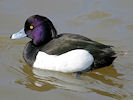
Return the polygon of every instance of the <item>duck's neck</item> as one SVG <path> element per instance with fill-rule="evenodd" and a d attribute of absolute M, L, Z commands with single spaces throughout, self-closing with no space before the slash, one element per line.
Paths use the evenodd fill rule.
<path fill-rule="evenodd" d="M 37 53 L 38 55 L 39 50 L 39 46 L 35 46 L 32 41 L 31 41 L 27 43 L 24 49 L 23 55 L 26 62 L 31 66 L 32 66 L 36 58 Z"/>

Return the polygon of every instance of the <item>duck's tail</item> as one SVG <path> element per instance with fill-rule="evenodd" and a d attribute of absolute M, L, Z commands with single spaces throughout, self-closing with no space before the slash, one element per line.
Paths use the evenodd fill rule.
<path fill-rule="evenodd" d="M 115 55 L 113 57 L 123 56 L 124 55 L 128 54 L 128 52 L 126 51 L 117 51 Z"/>

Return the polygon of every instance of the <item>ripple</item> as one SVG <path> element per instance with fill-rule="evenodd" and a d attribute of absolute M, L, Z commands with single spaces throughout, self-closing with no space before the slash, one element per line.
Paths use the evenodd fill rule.
<path fill-rule="evenodd" d="M 113 16 L 111 14 L 98 10 L 95 11 L 91 12 L 92 13 L 82 15 L 68 21 L 67 20 L 67 24 L 72 25 L 79 26 L 84 24 L 90 20 L 93 20 L 91 21 L 96 20 L 108 17 Z"/>
<path fill-rule="evenodd" d="M 129 30 L 133 31 L 133 24 L 129 25 L 128 25 L 125 27 Z"/>
<path fill-rule="evenodd" d="M 119 18 L 108 18 L 110 19 L 105 19 L 99 22 L 98 25 L 101 25 L 105 27 L 116 27 L 114 26 L 123 24 L 123 20 Z"/>

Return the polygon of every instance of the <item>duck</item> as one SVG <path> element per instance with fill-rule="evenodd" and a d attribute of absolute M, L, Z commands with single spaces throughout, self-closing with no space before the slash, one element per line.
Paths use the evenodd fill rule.
<path fill-rule="evenodd" d="M 23 29 L 22 29 L 18 32 L 11 35 L 11 39 L 18 39 L 22 38 L 27 37 L 31 39 L 26 45 L 23 52 L 23 56 L 25 61 L 31 66 L 35 68 L 39 68 L 39 69 L 56 71 L 68 73 L 71 72 L 77 73 L 75 74 L 80 75 L 86 72 L 96 69 L 111 65 L 115 59 L 116 58 L 117 58 L 119 54 L 123 54 L 120 51 L 119 53 L 114 50 L 113 49 L 111 45 L 106 45 L 93 40 L 86 37 L 78 34 L 66 33 L 57 34 L 57 31 L 55 27 L 51 21 L 47 17 L 39 15 L 31 15 L 26 21 Z"/>

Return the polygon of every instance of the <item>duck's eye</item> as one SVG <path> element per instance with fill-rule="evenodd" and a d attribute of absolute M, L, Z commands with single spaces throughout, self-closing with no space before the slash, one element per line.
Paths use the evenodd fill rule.
<path fill-rule="evenodd" d="M 31 25 L 30 28 L 31 30 L 34 29 L 34 26 Z"/>

